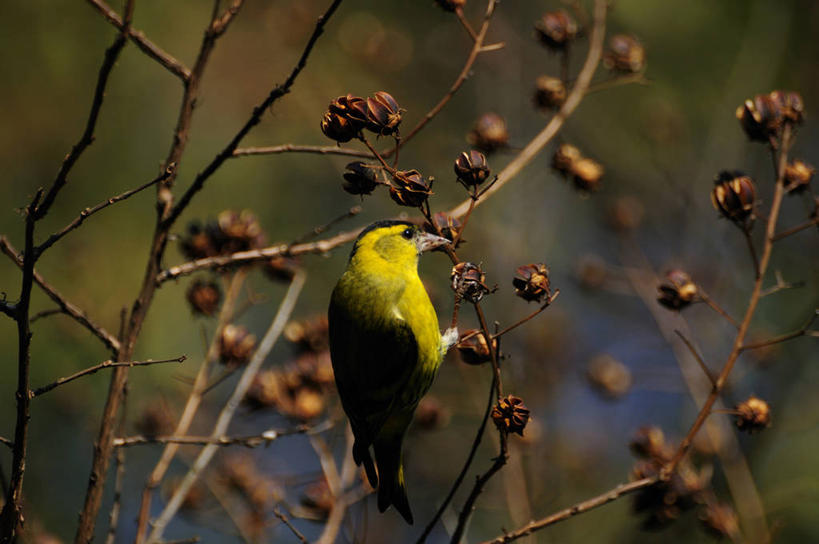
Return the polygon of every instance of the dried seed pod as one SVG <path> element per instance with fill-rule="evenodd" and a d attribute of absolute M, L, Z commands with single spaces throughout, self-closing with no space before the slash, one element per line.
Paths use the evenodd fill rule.
<path fill-rule="evenodd" d="M 180 237 L 180 250 L 188 259 L 193 260 L 214 256 L 219 254 L 219 231 L 218 226 L 211 222 L 203 225 L 201 221 L 194 221 L 188 224 L 185 235 Z"/>
<path fill-rule="evenodd" d="M 459 342 L 455 346 L 460 355 L 463 362 L 470 365 L 479 365 L 491 361 L 491 355 L 488 343 L 482 331 L 475 329 L 468 329 L 462 332 Z M 492 350 L 497 349 L 497 340 L 492 339 Z"/>
<path fill-rule="evenodd" d="M 485 284 L 485 275 L 479 266 L 469 262 L 460 262 L 453 267 L 450 276 L 452 289 L 461 299 L 476 303 L 482 299 L 484 295 L 491 291 Z"/>
<path fill-rule="evenodd" d="M 325 401 L 323 395 L 319 392 L 311 388 L 303 387 L 296 390 L 293 396 L 293 401 L 290 415 L 302 421 L 308 421 L 314 419 L 322 414 L 325 408 Z"/>
<path fill-rule="evenodd" d="M 604 170 L 601 164 L 592 159 L 583 157 L 573 163 L 570 171 L 574 185 L 578 189 L 585 192 L 593 192 L 599 189 Z"/>
<path fill-rule="evenodd" d="M 578 26 L 572 17 L 564 10 L 557 10 L 557 11 L 545 13 L 535 24 L 535 33 L 540 42 L 547 47 L 554 50 L 562 50 L 577 36 Z"/>
<path fill-rule="evenodd" d="M 444 10 L 449 12 L 453 12 L 462 7 L 466 5 L 466 0 L 435 0 L 436 4 Z"/>
<path fill-rule="evenodd" d="M 469 143 L 485 153 L 489 153 L 505 147 L 508 145 L 509 136 L 505 120 L 499 114 L 489 112 L 480 116 L 467 136 L 467 140 Z"/>
<path fill-rule="evenodd" d="M 280 374 L 274 370 L 264 370 L 257 374 L 242 401 L 252 409 L 262 409 L 277 406 L 284 393 Z"/>
<path fill-rule="evenodd" d="M 283 332 L 285 339 L 297 345 L 301 351 L 317 353 L 326 351 L 329 347 L 329 328 L 327 315 L 323 314 L 311 318 L 298 321 L 292 321 L 287 324 Z"/>
<path fill-rule="evenodd" d="M 264 262 L 263 267 L 263 271 L 272 281 L 277 281 L 290 282 L 301 267 L 301 261 L 296 257 L 292 257 L 284 255 L 279 255 Z"/>
<path fill-rule="evenodd" d="M 537 107 L 543 110 L 551 110 L 559 108 L 565 102 L 567 95 L 567 90 L 565 84 L 561 79 L 545 75 L 541 75 L 536 80 L 534 98 L 534 102 Z"/>
<path fill-rule="evenodd" d="M 490 169 L 484 154 L 475 150 L 461 153 L 454 163 L 454 171 L 459 182 L 468 188 L 477 186 L 484 182 L 490 175 Z"/>
<path fill-rule="evenodd" d="M 561 174 L 565 176 L 570 175 L 573 169 L 574 163 L 583 158 L 582 155 L 578 148 L 569 144 L 561 144 L 556 150 L 552 159 L 552 167 Z"/>
<path fill-rule="evenodd" d="M 642 71 L 645 67 L 646 60 L 644 47 L 634 36 L 620 34 L 612 36 L 609 42 L 609 48 L 604 54 L 603 59 L 604 65 L 609 69 L 629 73 L 636 73 Z"/>
<path fill-rule="evenodd" d="M 679 310 L 687 306 L 697 298 L 698 294 L 698 288 L 687 273 L 678 269 L 673 269 L 666 273 L 666 281 L 658 287 L 659 293 L 658 298 L 658 302 L 669 309 L 675 310 Z"/>
<path fill-rule="evenodd" d="M 711 194 L 712 204 L 724 217 L 734 222 L 741 227 L 749 227 L 749 223 L 753 220 L 756 201 L 756 190 L 753 180 L 739 171 L 721 171 L 715 180 L 715 185 Z"/>
<path fill-rule="evenodd" d="M 735 409 L 737 413 L 735 422 L 739 430 L 751 433 L 763 430 L 771 425 L 771 412 L 770 407 L 767 402 L 755 396 L 752 396 L 747 399 L 736 406 Z"/>
<path fill-rule="evenodd" d="M 811 165 L 801 160 L 794 160 L 786 165 L 785 172 L 785 189 L 792 193 L 802 193 L 808 188 L 815 173 L 815 168 Z"/>
<path fill-rule="evenodd" d="M 530 417 L 530 410 L 523 403 L 522 399 L 513 395 L 509 395 L 499 401 L 492 409 L 491 416 L 497 428 L 501 431 L 508 433 L 515 433 L 523 437 L 523 431 Z"/>
<path fill-rule="evenodd" d="M 708 470 L 697 472 L 688 460 L 683 460 L 678 466 L 677 470 L 668 481 L 659 481 L 653 485 L 642 489 L 634 495 L 633 509 L 637 512 L 646 513 L 647 517 L 643 524 L 645 528 L 650 529 L 660 528 L 677 519 L 684 510 L 688 510 L 701 503 L 703 499 L 703 492 L 707 488 L 710 475 Z M 631 479 L 635 480 L 647 477 L 657 477 L 664 463 L 653 459 L 637 461 L 632 470 Z"/>
<path fill-rule="evenodd" d="M 436 212 L 432 217 L 433 223 L 435 224 L 425 223 L 424 226 L 425 231 L 436 235 L 440 232 L 441 235 L 451 241 L 454 241 L 462 229 L 462 223 L 455 217 L 449 215 L 444 212 Z M 459 246 L 461 241 L 463 240 L 459 240 Z"/>
<path fill-rule="evenodd" d="M 347 120 L 351 128 L 355 130 L 355 135 L 367 125 L 368 121 L 367 115 L 368 111 L 367 101 L 363 98 L 349 94 L 345 96 L 341 96 L 332 101 L 328 107 L 328 111 L 332 113 L 337 114 Z"/>
<path fill-rule="evenodd" d="M 629 391 L 632 384 L 632 378 L 630 370 L 622 363 L 613 357 L 607 354 L 601 354 L 594 357 L 589 363 L 586 370 L 586 376 L 589 382 L 597 392 L 610 399 L 617 399 L 625 395 Z"/>
<path fill-rule="evenodd" d="M 217 223 L 220 231 L 219 250 L 220 254 L 232 253 L 264 246 L 264 235 L 260 224 L 254 213 L 246 209 L 239 212 L 232 210 L 223 210 L 217 217 Z"/>
<path fill-rule="evenodd" d="M 162 398 L 146 405 L 135 423 L 135 426 L 138 432 L 148 437 L 152 437 L 171 434 L 174 430 L 175 422 L 174 416 L 167 404 Z"/>
<path fill-rule="evenodd" d="M 213 316 L 218 309 L 221 301 L 221 291 L 217 283 L 195 280 L 190 286 L 186 293 L 186 297 L 194 313 L 207 316 Z"/>
<path fill-rule="evenodd" d="M 644 215 L 645 209 L 640 200 L 632 196 L 624 196 L 616 199 L 610 207 L 608 219 L 611 226 L 616 230 L 620 232 L 628 232 L 637 228 L 641 223 Z"/>
<path fill-rule="evenodd" d="M 380 167 L 376 165 L 358 161 L 348 163 L 345 167 L 347 171 L 343 175 L 344 180 L 343 189 L 347 192 L 354 195 L 367 195 L 371 194 L 378 184 L 378 174 Z"/>
<path fill-rule="evenodd" d="M 256 346 L 256 337 L 248 332 L 245 327 L 231 324 L 227 324 L 222 330 L 219 340 L 219 350 L 220 362 L 226 366 L 231 367 L 243 366 L 248 361 L 255 350 Z"/>
<path fill-rule="evenodd" d="M 634 454 L 639 458 L 648 459 L 660 464 L 667 462 L 673 455 L 673 450 L 670 445 L 666 442 L 663 431 L 658 426 L 643 426 L 636 431 L 629 442 L 629 447 Z"/>
<path fill-rule="evenodd" d="M 427 395 L 421 399 L 415 412 L 414 421 L 416 427 L 426 431 L 439 429 L 447 425 L 451 416 L 449 409 L 436 397 L 432 395 Z"/>
<path fill-rule="evenodd" d="M 801 96 L 798 92 L 775 90 L 770 93 L 769 96 L 776 109 L 777 114 L 785 121 L 795 124 L 799 124 L 803 122 L 804 118 L 804 104 Z"/>
<path fill-rule="evenodd" d="M 543 263 L 537 263 L 520 266 L 516 270 L 517 275 L 513 280 L 513 284 L 515 288 L 515 294 L 528 302 L 535 301 L 539 303 L 546 299 L 548 304 L 551 294 L 549 275 L 549 268 Z"/>
<path fill-rule="evenodd" d="M 382 91 L 377 91 L 374 96 L 366 99 L 367 107 L 367 124 L 366 128 L 371 131 L 383 136 L 390 135 L 397 133 L 400 124 L 403 111 L 395 100 L 389 93 Z"/>
<path fill-rule="evenodd" d="M 699 518 L 707 532 L 717 538 L 731 538 L 739 535 L 739 524 L 737 514 L 731 506 L 725 503 L 712 503 L 704 507 L 699 514 Z"/>
<path fill-rule="evenodd" d="M 360 130 L 356 125 L 343 115 L 330 111 L 326 111 L 323 116 L 320 125 L 321 130 L 325 136 L 339 143 L 343 143 L 348 142 L 357 136 Z"/>
<path fill-rule="evenodd" d="M 395 202 L 402 206 L 415 207 L 421 206 L 432 193 L 429 185 L 417 170 L 410 170 L 408 171 L 398 171 L 392 176 L 393 182 L 390 188 L 390 195 Z"/>
<path fill-rule="evenodd" d="M 736 109 L 736 116 L 747 136 L 752 140 L 768 142 L 770 137 L 776 136 L 781 127 L 782 119 L 777 110 L 778 108 L 769 95 L 757 95 L 750 99 L 746 99 L 743 104 Z"/>

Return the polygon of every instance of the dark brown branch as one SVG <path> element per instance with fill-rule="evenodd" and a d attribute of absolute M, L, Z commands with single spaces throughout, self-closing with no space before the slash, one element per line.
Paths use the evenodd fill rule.
<path fill-rule="evenodd" d="M 175 266 L 163 271 L 156 276 L 156 283 L 161 284 L 168 280 L 177 278 L 203 269 L 214 269 L 237 266 L 285 255 L 290 256 L 296 256 L 306 254 L 324 254 L 340 246 L 352 242 L 363 229 L 360 228 L 341 233 L 330 238 L 302 244 L 291 245 L 287 244 L 280 244 L 261 249 L 234 253 L 228 255 L 205 258 Z"/>
<path fill-rule="evenodd" d="M 94 131 L 104 98 L 105 90 L 110 74 L 117 59 L 126 42 L 125 34 L 121 32 L 116 38 L 111 46 L 106 50 L 97 80 L 90 111 L 83 134 L 65 158 L 51 187 L 46 194 L 42 202 L 34 212 L 33 216 L 35 221 L 40 219 L 46 215 L 60 190 L 65 186 L 69 172 L 87 147 L 93 143 L 94 137 Z"/>
<path fill-rule="evenodd" d="M 17 308 L 16 304 L 10 303 L 4 300 L 0 302 L 0 312 L 4 313 L 9 317 L 16 320 L 17 318 Z"/>
<path fill-rule="evenodd" d="M 364 151 L 337 146 L 320 146 L 287 144 L 263 147 L 253 147 L 237 148 L 232 152 L 231 157 L 235 158 L 244 156 L 277 154 L 286 153 L 309 153 L 327 155 L 339 155 L 366 158 L 373 158 L 371 154 Z"/>
<path fill-rule="evenodd" d="M 758 277 L 760 273 L 759 261 L 753 241 L 751 236 L 749 227 L 743 227 L 742 230 L 744 237 L 746 241 L 753 264 L 754 265 L 755 277 Z"/>
<path fill-rule="evenodd" d="M 12 441 L 4 437 L 0 436 L 0 443 L 1 443 L 11 448 L 13 448 L 14 444 Z M 5 487 L 4 490 L 5 492 Z"/>
<path fill-rule="evenodd" d="M 811 227 L 819 224 L 819 214 L 817 216 L 808 221 L 785 230 L 781 232 L 776 234 L 773 238 L 774 242 L 794 234 Z"/>
<path fill-rule="evenodd" d="M 185 361 L 187 357 L 183 355 L 175 358 L 159 360 L 154 360 L 117 362 L 108 360 L 94 366 L 87 368 L 69 376 L 59 379 L 49 384 L 31 391 L 29 395 L 33 398 L 50 391 L 59 386 L 70 382 L 87 375 L 93 374 L 103 369 L 121 367 L 146 366 L 162 363 L 176 362 L 181 363 Z"/>
<path fill-rule="evenodd" d="M 817 331 L 811 331 L 810 328 L 819 315 L 819 309 L 814 311 L 813 316 L 799 329 L 790 333 L 783 334 L 767 340 L 759 342 L 744 344 L 738 349 L 743 351 L 761 348 L 773 345 L 806 335 L 814 335 L 812 333 Z"/>
<path fill-rule="evenodd" d="M 532 319 L 541 313 L 550 306 L 560 293 L 558 288 L 548 299 L 548 300 L 532 313 L 511 325 L 510 325 L 492 336 L 494 338 L 498 338 L 519 327 Z"/>
<path fill-rule="evenodd" d="M 257 435 L 234 437 L 222 436 L 218 437 L 200 436 L 149 436 L 139 435 L 114 439 L 113 443 L 115 447 L 149 444 L 166 444 L 171 443 L 189 445 L 208 445 L 225 446 L 240 445 L 251 448 L 266 445 L 282 437 L 299 434 L 310 434 L 325 430 L 332 425 L 326 422 L 315 426 L 301 425 L 292 429 L 282 430 L 271 429 Z"/>
<path fill-rule="evenodd" d="M 249 119 L 228 144 L 196 177 L 191 185 L 180 198 L 164 220 L 165 225 L 170 228 L 187 206 L 195 194 L 201 190 L 207 180 L 227 159 L 232 157 L 233 153 L 250 130 L 260 122 L 263 114 L 279 99 L 289 93 L 290 89 L 305 66 L 308 58 L 324 29 L 326 23 L 340 5 L 341 0 L 334 0 L 326 11 L 318 20 L 314 30 L 299 60 L 284 83 L 276 86 L 260 104 L 255 107 Z"/>
<path fill-rule="evenodd" d="M 87 329 L 105 344 L 108 349 L 116 352 L 119 348 L 119 342 L 115 336 L 89 318 L 85 312 L 77 306 L 65 299 L 62 295 L 34 270 L 33 273 L 33 280 L 59 307 L 61 311 L 68 315 Z M 8 241 L 4 236 L 0 236 L 0 250 L 14 261 L 18 266 L 23 267 L 23 258 Z"/>
<path fill-rule="evenodd" d="M 696 350 L 691 342 L 684 336 L 682 332 L 678 330 L 674 330 L 675 334 L 682 340 L 692 355 L 699 365 L 701 369 L 708 379 L 712 386 L 716 386 L 716 381 L 711 371 L 708 367 L 705 362 Z"/>
<path fill-rule="evenodd" d="M 41 244 L 35 248 L 38 255 L 39 255 L 71 231 L 79 227 L 88 217 L 105 208 L 118 202 L 125 200 L 138 193 L 152 186 L 165 180 L 174 172 L 175 165 L 171 164 L 158 176 L 152 180 L 136 188 L 115 196 L 103 201 L 92 207 L 84 209 L 74 220 L 59 231 L 53 234 Z"/>
<path fill-rule="evenodd" d="M 291 243 L 291 246 L 304 243 L 313 238 L 322 234 L 337 224 L 345 220 L 356 216 L 361 213 L 362 207 L 357 205 L 352 207 L 346 212 L 334 218 L 325 224 L 314 227 L 311 231 L 301 236 Z"/>
<path fill-rule="evenodd" d="M 143 32 L 129 27 L 127 31 L 127 36 L 131 40 L 147 55 L 156 61 L 173 74 L 180 78 L 184 82 L 190 78 L 190 70 L 174 57 L 167 53 L 157 46 L 146 37 Z M 121 31 L 124 30 L 124 23 L 117 13 L 101 0 L 87 0 L 94 7 L 112 24 Z"/>
<path fill-rule="evenodd" d="M 482 544 L 505 544 L 531 534 L 539 530 L 609 503 L 626 495 L 648 487 L 657 483 L 657 477 L 651 477 L 620 485 L 608 491 L 590 499 L 581 502 L 539 520 L 533 521 L 517 530 L 505 534 Z"/>
<path fill-rule="evenodd" d="M 736 328 L 740 327 L 737 321 L 712 299 L 710 298 L 700 286 L 697 286 L 697 290 L 699 298 L 704 302 L 712 309 L 719 314 L 724 318 Z"/>
<path fill-rule="evenodd" d="M 63 310 L 60 308 L 53 308 L 51 309 L 45 310 L 35 313 L 37 314 L 32 315 L 30 319 L 30 323 L 33 323 L 38 320 L 49 316 L 63 313 Z"/>

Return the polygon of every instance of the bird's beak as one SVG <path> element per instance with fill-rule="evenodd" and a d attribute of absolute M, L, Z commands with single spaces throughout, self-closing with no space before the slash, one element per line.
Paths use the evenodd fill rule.
<path fill-rule="evenodd" d="M 439 236 L 424 232 L 421 232 L 415 238 L 415 242 L 419 254 L 448 244 L 451 242 L 447 239 Z"/>

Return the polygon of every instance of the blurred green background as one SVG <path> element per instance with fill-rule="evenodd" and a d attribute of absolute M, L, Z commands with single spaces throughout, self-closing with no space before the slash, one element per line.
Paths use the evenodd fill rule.
<path fill-rule="evenodd" d="M 558 137 L 606 165 L 603 189 L 589 198 L 578 194 L 548 167 L 554 144 L 472 216 L 461 256 L 483 264 L 489 283 L 500 287 L 485 303 L 489 319 L 508 325 L 531 310 L 510 287 L 516 266 L 545 260 L 561 294 L 551 309 L 504 340 L 506 391 L 523 397 L 535 417 L 525 440 L 512 439 L 512 461 L 479 498 L 468 541 L 479 541 L 624 482 L 633 461 L 626 445 L 632 432 L 643 424 L 660 424 L 672 441 L 681 438 L 697 413 L 672 352 L 645 306 L 623 279 L 623 246 L 606 219 L 611 205 L 621 196 L 637 197 L 646 214 L 633 239 L 657 271 L 682 266 L 734 316 L 743 313 L 753 275 L 740 231 L 715 213 L 708 198 L 712 179 L 722 169 L 743 169 L 758 181 L 763 210 L 770 202 L 772 174 L 766 147 L 747 141 L 734 116 L 735 108 L 752 95 L 780 88 L 801 92 L 808 112 L 792 154 L 819 165 L 819 129 L 813 113 L 819 103 L 819 3 L 808 1 L 621 1 L 612 4 L 607 31 L 634 33 L 647 47 L 649 86 L 626 85 L 588 95 Z M 23 245 L 20 212 L 38 187 L 47 186 L 84 127 L 99 65 L 116 31 L 89 4 L 36 1 L 6 3 L 0 37 L 4 121 L 0 130 L 0 229 L 18 249 Z M 276 103 L 242 145 L 330 144 L 318 128 L 329 99 L 349 92 L 362 95 L 385 89 L 407 110 L 403 127 L 409 128 L 446 92 L 471 46 L 457 20 L 428 1 L 380 3 L 344 0 L 290 94 Z M 803 337 L 759 355 L 743 354 L 725 397 L 727 405 L 754 393 L 771 402 L 775 424 L 761 435 L 739 437 L 776 542 L 819 541 L 819 470 L 815 461 L 819 440 L 817 340 Z M 437 177 L 432 211 L 447 210 L 465 197 L 452 174 L 452 161 L 468 146 L 464 135 L 481 112 L 494 111 L 507 118 L 513 149 L 488 158 L 496 172 L 548 121 L 532 107 L 533 82 L 539 74 L 559 74 L 559 58 L 535 43 L 531 26 L 543 12 L 563 6 L 558 1 L 507 2 L 500 3 L 489 36 L 507 47 L 480 56 L 460 93 L 401 154 L 400 165 Z M 179 81 L 128 43 L 112 73 L 94 143 L 80 159 L 50 215 L 37 226 L 40 239 L 72 220 L 81 209 L 152 179 L 169 149 L 182 91 Z M 248 0 L 213 54 L 204 79 L 176 188 L 178 193 L 229 140 L 272 86 L 285 80 L 328 1 L 309 0 L 273 2 Z M 230 160 L 211 178 L 174 229 L 181 234 L 187 221 L 212 217 L 225 208 L 254 210 L 271 241 L 291 241 L 360 202 L 340 189 L 345 157 L 284 154 Z M 73 537 L 109 376 L 103 372 L 60 388 L 33 402 L 26 486 L 27 522 L 69 541 Z M 112 331 L 138 291 L 154 223 L 154 192 L 150 190 L 93 217 L 46 253 L 37 268 L 61 292 Z M 417 526 L 408 529 L 394 512 L 378 515 L 372 499 L 353 507 L 339 541 L 402 542 L 416 537 L 462 465 L 483 409 L 491 369 L 465 366 L 450 356 L 431 391 L 453 414 L 447 427 L 429 432 L 412 431 L 407 443 L 408 482 Z M 129 420 L 158 398 L 180 409 L 214 324 L 192 317 L 183 297 L 191 277 L 159 289 L 137 346 L 136 359 L 189 355 L 187 363 L 136 369 L 130 373 Z M 764 298 L 751 334 L 757 339 L 797 329 L 811 314 L 819 299 L 819 244 L 815 228 L 777 242 L 771 268 L 806 286 Z M 692 510 L 662 532 L 644 532 L 627 499 L 538 533 L 537 542 L 694 542 L 706 539 Z M 32 386 L 43 384 L 108 358 L 96 341 L 67 317 L 54 315 L 33 324 Z M 162 2 L 138 0 L 133 26 L 191 67 L 212 7 L 210 2 Z M 297 504 L 302 489 L 320 470 L 305 437 L 295 437 L 252 452 L 262 470 L 286 485 L 288 500 Z M 293 317 L 303 318 L 322 313 L 350 248 L 342 247 L 328 255 L 303 258 L 308 283 Z M 0 319 L 0 436 L 13 437 L 17 330 L 10 319 Z M 730 349 L 733 330 L 701 304 L 684 313 L 705 359 L 716 369 Z M 587 361 L 608 352 L 629 367 L 634 382 L 629 394 L 615 402 L 598 397 L 584 378 Z M 131 541 L 141 487 L 160 450 L 144 445 L 129 450 L 119 540 Z M 233 531 L 217 508 L 209 519 L 179 516 L 167 532 L 169 539 L 200 535 L 205 542 L 234 541 Z M 254 270 L 248 284 L 269 299 L 244 313 L 240 321 L 261 336 L 285 290 Z M 425 258 L 421 268 L 444 322 L 451 311 L 447 258 L 436 253 Z M 340 228 L 352 228 L 401 212 L 381 189 L 363 201 L 363 213 Z M 588 290 L 578 281 L 577 262 L 590 254 L 610 265 L 602 288 Z M 239 416 L 230 430 L 240 435 L 287 424 L 279 416 Z M 20 288 L 20 272 L 7 260 L 0 260 L 0 290 L 15 300 Z M 805 200 L 793 196 L 786 200 L 780 225 L 798 225 L 811 211 Z M 215 390 L 195 431 L 205 433 L 231 386 Z M 465 482 L 488 467 L 497 447 L 489 433 Z M 717 462 L 713 486 L 720 499 L 732 500 Z M 293 352 L 284 344 L 275 348 L 267 365 L 284 364 Z M 291 533 L 278 525 L 266 533 L 268 541 L 295 541 Z M 465 13 L 476 24 L 485 5 L 471 0 Z M 167 266 L 185 261 L 173 242 L 164 259 Z M 576 47 L 570 64 L 575 74 L 585 55 L 585 43 Z M 49 300 L 35 288 L 33 312 L 50 308 Z M 310 539 L 320 534 L 320 524 L 296 521 Z M 340 456 L 344 436 L 340 426 L 329 434 Z M 111 485 L 97 526 L 102 539 Z M 10 454 L 2 448 L 0 467 L 8 478 Z M 446 540 L 440 524 L 429 541 Z M 453 505 L 459 510 L 467 494 L 462 488 Z M 467 311 L 461 327 L 474 326 Z"/>

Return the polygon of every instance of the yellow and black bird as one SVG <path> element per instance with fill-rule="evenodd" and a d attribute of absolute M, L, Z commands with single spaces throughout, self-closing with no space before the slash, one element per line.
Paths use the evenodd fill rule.
<path fill-rule="evenodd" d="M 402 441 L 420 400 L 430 387 L 447 350 L 457 339 L 457 331 L 452 329 L 441 335 L 435 310 L 417 273 L 418 257 L 422 252 L 450 243 L 446 239 L 425 232 L 415 224 L 399 221 L 379 221 L 366 228 L 355 241 L 346 270 L 333 291 L 329 309 L 330 348 L 335 378 L 342 404 L 349 418 L 354 435 L 353 457 L 357 465 L 363 464 L 370 484 L 378 490 L 378 507 L 382 513 L 392 504 L 409 524 L 413 519 L 406 492 L 402 459 Z M 375 465 L 370 454 L 371 445 L 375 456 Z"/>

